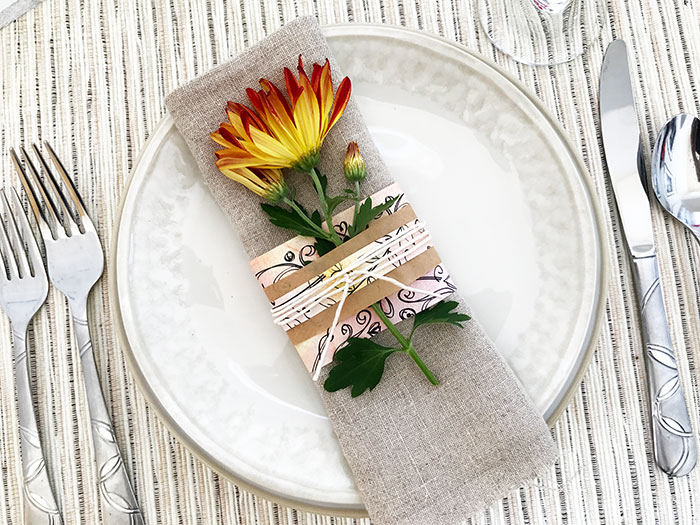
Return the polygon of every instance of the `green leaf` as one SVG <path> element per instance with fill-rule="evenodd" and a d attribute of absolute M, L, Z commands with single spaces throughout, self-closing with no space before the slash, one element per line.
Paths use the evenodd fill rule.
<path fill-rule="evenodd" d="M 262 209 L 268 216 L 272 224 L 276 226 L 291 230 L 301 235 L 306 236 L 315 237 L 318 233 L 295 212 L 279 206 L 266 203 L 261 203 Z"/>
<path fill-rule="evenodd" d="M 332 197 L 327 199 L 328 208 L 331 215 L 337 207 L 342 203 L 348 200 L 352 199 L 352 196 L 344 195 L 338 195 L 340 196 Z"/>
<path fill-rule="evenodd" d="M 371 198 L 369 196 L 360 206 L 357 215 L 353 224 L 348 231 L 350 237 L 353 237 L 365 230 L 365 229 L 373 219 L 393 205 L 399 196 L 390 198 L 390 199 L 378 205 L 373 207 Z"/>
<path fill-rule="evenodd" d="M 316 238 L 316 242 L 315 242 L 314 246 L 319 257 L 322 256 L 331 251 L 336 247 L 334 243 L 329 240 L 320 238 Z"/>
<path fill-rule="evenodd" d="M 311 214 L 310 218 L 315 224 L 321 228 L 323 220 L 319 211 L 317 210 L 313 210 L 315 211 Z"/>
<path fill-rule="evenodd" d="M 317 170 L 316 171 L 324 196 L 326 193 L 328 182 L 328 178 Z M 316 188 L 315 184 L 313 188 Z"/>
<path fill-rule="evenodd" d="M 468 315 L 451 311 L 458 307 L 457 301 L 445 301 L 439 303 L 434 306 L 415 315 L 413 325 L 412 332 L 420 326 L 428 324 L 434 324 L 445 323 L 454 325 L 461 328 L 464 326 L 461 323 L 470 319 Z"/>
<path fill-rule="evenodd" d="M 334 357 L 334 363 L 338 363 L 331 370 L 324 384 L 324 389 L 329 392 L 334 392 L 347 387 L 352 387 L 351 394 L 353 398 L 361 395 L 364 391 L 373 389 L 379 382 L 384 371 L 386 359 L 393 353 L 401 349 L 384 347 L 373 342 L 369 339 L 357 338 L 348 338 L 347 345 L 337 351 Z"/>
<path fill-rule="evenodd" d="M 323 222 L 323 218 L 318 210 L 314 210 L 310 215 L 307 210 L 300 202 L 295 200 L 294 203 L 302 212 L 314 222 L 317 226 L 322 227 Z"/>

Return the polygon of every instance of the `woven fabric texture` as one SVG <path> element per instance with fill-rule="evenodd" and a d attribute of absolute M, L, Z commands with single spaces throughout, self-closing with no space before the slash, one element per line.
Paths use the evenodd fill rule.
<path fill-rule="evenodd" d="M 670 479 L 655 468 L 649 446 L 647 402 L 640 331 L 630 267 L 603 162 L 598 127 L 598 78 L 604 49 L 613 38 L 624 38 L 629 46 L 635 95 L 644 112 L 642 141 L 647 160 L 655 134 L 669 117 L 678 112 L 700 113 L 697 65 L 700 55 L 700 32 L 697 0 L 658 2 L 623 0 L 606 2 L 607 22 L 600 37 L 584 57 L 552 69 L 520 66 L 493 48 L 480 27 L 474 1 L 304 0 L 98 0 L 92 1 L 48 0 L 0 31 L 0 147 L 2 184 L 20 186 L 10 166 L 8 148 L 40 138 L 51 140 L 59 151 L 67 152 L 109 258 L 119 200 L 133 162 L 165 110 L 164 98 L 176 87 L 232 57 L 302 13 L 316 15 L 321 23 L 370 22 L 402 25 L 438 34 L 484 54 L 522 80 L 563 125 L 587 166 L 604 214 L 612 268 L 607 285 L 608 299 L 595 355 L 575 397 L 552 431 L 560 458 L 545 476 L 469 518 L 468 523 L 650 523 L 697 523 L 700 519 L 700 469 L 684 479 Z M 369 521 L 318 515 L 283 506 L 253 495 L 212 472 L 171 435 L 138 390 L 117 340 L 108 295 L 109 270 L 90 296 L 91 331 L 103 385 L 125 460 L 148 523 L 219 524 L 346 524 Z M 29 334 L 37 349 L 31 362 L 42 436 L 51 442 L 47 458 L 68 523 L 96 524 L 98 494 L 77 353 L 68 342 L 72 335 L 67 307 L 59 293 L 52 289 Z M 695 430 L 700 428 L 697 358 L 700 341 L 700 252 L 696 240 L 654 205 L 653 214 L 663 288 L 681 376 Z M 0 319 L 0 460 L 0 523 L 22 523 L 18 429 L 14 398 L 9 323 Z"/>

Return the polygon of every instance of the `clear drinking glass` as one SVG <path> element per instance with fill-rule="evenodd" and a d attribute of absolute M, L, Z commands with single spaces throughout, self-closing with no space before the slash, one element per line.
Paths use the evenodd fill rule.
<path fill-rule="evenodd" d="M 520 62 L 532 65 L 553 65 L 569 61 L 583 54 L 589 45 L 599 36 L 604 19 L 603 0 L 478 0 L 479 15 L 482 24 L 489 38 L 496 47 Z"/>

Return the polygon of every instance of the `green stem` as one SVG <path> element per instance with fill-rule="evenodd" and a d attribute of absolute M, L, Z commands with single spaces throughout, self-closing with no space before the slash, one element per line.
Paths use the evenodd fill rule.
<path fill-rule="evenodd" d="M 410 356 L 433 385 L 438 385 L 439 382 L 432 372 L 422 360 L 414 348 L 409 340 L 405 338 L 391 321 L 381 308 L 380 303 L 375 303 L 371 306 L 383 322 L 387 328 L 402 346 L 402 350 Z"/>
<path fill-rule="evenodd" d="M 331 236 L 331 240 L 337 247 L 343 242 L 338 235 L 334 228 L 328 206 L 326 196 L 315 168 L 311 168 L 309 174 L 312 178 L 317 192 L 319 196 L 323 214 Z"/>
<path fill-rule="evenodd" d="M 440 383 L 437 379 L 427 366 L 422 360 L 414 348 L 410 346 L 407 351 L 408 354 L 414 361 L 423 372 L 430 382 L 434 385 L 438 385 Z"/>
<path fill-rule="evenodd" d="M 321 228 L 308 217 L 294 201 L 286 197 L 285 196 L 284 202 L 288 205 L 311 227 L 316 231 L 317 231 L 320 237 L 333 241 L 328 232 L 325 231 Z"/>
<path fill-rule="evenodd" d="M 409 341 L 403 336 L 397 328 L 383 311 L 379 302 L 372 304 L 372 308 L 385 325 L 388 330 L 394 335 L 397 340 L 402 346 L 405 351 L 411 346 Z"/>
<path fill-rule="evenodd" d="M 360 183 L 359 181 L 355 181 L 355 199 L 354 197 L 355 203 L 354 210 L 353 223 L 352 223 L 354 227 L 359 211 L 360 199 Z"/>
<path fill-rule="evenodd" d="M 402 351 L 410 356 L 428 379 L 434 385 L 438 385 L 439 382 L 432 372 L 422 360 L 412 345 L 410 339 L 406 339 L 383 311 L 379 302 L 372 304 L 372 308 L 390 332 L 396 339 L 402 347 Z M 319 196 L 323 214 L 330 232 L 325 232 L 321 230 L 321 236 L 333 242 L 336 246 L 340 246 L 343 242 L 338 235 L 333 226 L 326 199 L 326 196 L 315 168 L 312 168 L 309 172 Z M 316 230 L 319 230 L 318 226 L 310 220 L 293 201 L 285 198 L 285 202 Z M 360 192 L 360 186 L 359 181 L 355 181 L 355 203 L 353 225 L 357 216 L 359 208 Z"/>

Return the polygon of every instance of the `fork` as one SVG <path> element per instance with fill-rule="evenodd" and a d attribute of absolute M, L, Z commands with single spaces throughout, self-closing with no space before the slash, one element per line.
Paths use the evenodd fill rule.
<path fill-rule="evenodd" d="M 11 149 L 10 154 L 40 228 L 45 247 L 48 271 L 51 281 L 66 297 L 69 305 L 81 361 L 98 472 L 98 477 L 102 523 L 106 525 L 140 525 L 144 523 L 118 447 L 99 381 L 88 327 L 87 312 L 88 294 L 103 272 L 104 258 L 99 238 L 76 187 L 50 144 L 44 142 L 48 154 L 63 183 L 63 189 L 37 145 L 33 143 L 33 150 L 45 175 L 46 185 L 23 147 L 21 151 L 27 171 L 23 169 L 15 150 Z"/>
<path fill-rule="evenodd" d="M 62 524 L 62 519 L 49 481 L 42 449 L 37 430 L 37 424 L 29 384 L 29 372 L 27 364 L 26 333 L 29 322 L 46 300 L 48 289 L 48 281 L 39 249 L 15 190 L 10 193 L 16 212 L 14 217 L 4 189 L 0 193 L 0 300 L 0 305 L 11 321 L 14 344 L 14 362 L 18 407 L 23 478 L 23 491 L 25 495 L 24 522 L 30 525 L 45 523 L 56 525 Z"/>

